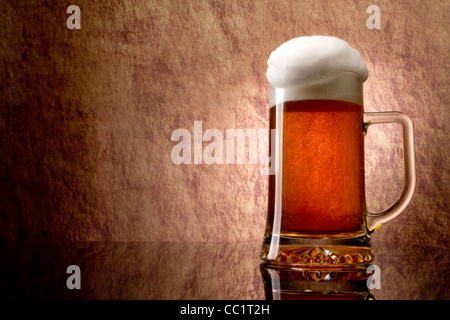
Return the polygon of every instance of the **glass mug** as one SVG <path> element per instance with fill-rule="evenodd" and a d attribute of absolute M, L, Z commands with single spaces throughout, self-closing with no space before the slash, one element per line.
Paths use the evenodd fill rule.
<path fill-rule="evenodd" d="M 270 128 L 275 129 L 276 137 L 270 144 L 269 150 L 273 150 L 272 160 L 275 170 L 274 174 L 269 175 L 269 206 L 264 240 L 260 256 L 266 263 L 280 267 L 285 266 L 340 268 L 350 268 L 366 266 L 373 262 L 374 258 L 369 235 L 382 224 L 398 216 L 409 203 L 413 195 L 416 181 L 415 172 L 413 125 L 409 117 L 399 112 L 364 113 L 363 104 L 363 80 L 352 72 L 346 72 L 312 90 L 304 90 L 300 87 L 292 88 L 276 88 L 271 85 L 270 96 Z M 370 213 L 366 211 L 365 194 L 364 153 L 364 137 L 370 124 L 399 123 L 403 128 L 403 139 L 405 183 L 401 196 L 393 206 L 381 213 Z"/>

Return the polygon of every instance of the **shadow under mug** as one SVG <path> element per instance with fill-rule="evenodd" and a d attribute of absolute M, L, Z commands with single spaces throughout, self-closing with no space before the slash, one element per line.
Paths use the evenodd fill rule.
<path fill-rule="evenodd" d="M 276 135 L 270 139 L 269 148 L 272 152 L 270 165 L 268 213 L 264 240 L 260 256 L 265 262 L 279 267 L 296 265 L 304 267 L 351 268 L 358 266 L 366 266 L 373 262 L 374 258 L 369 235 L 382 224 L 398 216 L 410 202 L 414 192 L 416 182 L 415 171 L 413 124 L 408 116 L 399 112 L 389 112 L 369 113 L 364 112 L 362 98 L 362 81 L 356 76 L 350 75 L 343 79 L 338 79 L 327 88 L 320 88 L 315 92 L 299 89 L 271 88 L 270 129 Z M 392 207 L 380 213 L 367 213 L 365 198 L 364 139 L 370 124 L 399 123 L 403 129 L 403 141 L 405 182 L 402 194 Z M 342 96 L 340 89 L 343 84 L 346 90 Z"/>

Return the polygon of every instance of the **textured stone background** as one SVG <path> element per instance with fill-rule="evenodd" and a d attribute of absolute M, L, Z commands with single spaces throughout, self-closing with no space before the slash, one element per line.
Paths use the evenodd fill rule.
<path fill-rule="evenodd" d="M 448 1 L 375 1 L 381 9 L 381 30 L 368 30 L 366 9 L 372 2 L 358 1 L 191 1 L 6 1 L 0 3 L 0 238 L 12 240 L 47 240 L 256 241 L 262 238 L 266 217 L 267 179 L 259 173 L 259 165 L 174 165 L 170 156 L 174 144 L 169 138 L 175 129 L 184 128 L 193 133 L 194 120 L 203 121 L 203 129 L 250 128 L 268 128 L 268 85 L 265 78 L 267 57 L 278 45 L 296 36 L 321 34 L 341 37 L 359 50 L 369 69 L 369 78 L 365 84 L 365 111 L 397 110 L 409 114 L 415 125 L 418 182 L 415 197 L 405 213 L 375 233 L 373 241 L 391 243 L 411 243 L 449 247 L 450 141 L 445 125 L 449 123 L 448 101 L 449 33 L 450 10 Z M 367 197 L 369 209 L 376 211 L 391 205 L 402 191 L 402 132 L 394 125 L 370 127 L 366 142 Z M 66 8 L 70 3 L 81 6 L 81 30 L 68 30 Z"/>

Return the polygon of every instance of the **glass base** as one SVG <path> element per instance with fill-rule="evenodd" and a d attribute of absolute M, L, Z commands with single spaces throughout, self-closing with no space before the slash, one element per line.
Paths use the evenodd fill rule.
<path fill-rule="evenodd" d="M 273 238 L 268 234 L 264 240 L 260 256 L 265 263 L 274 267 L 288 267 L 317 268 L 344 269 L 359 268 L 357 267 L 365 268 L 374 261 L 374 256 L 369 236 L 363 235 L 352 238 L 334 238 L 330 237 L 320 238 L 312 238 L 280 236 L 277 245 L 271 243 Z M 271 251 L 271 245 L 273 246 Z"/>

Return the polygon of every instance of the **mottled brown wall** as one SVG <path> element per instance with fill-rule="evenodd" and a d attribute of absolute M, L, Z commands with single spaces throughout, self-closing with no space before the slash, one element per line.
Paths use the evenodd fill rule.
<path fill-rule="evenodd" d="M 0 6 L 0 139 L 1 154 L 0 171 L 0 238 L 7 239 L 222 241 L 261 240 L 266 217 L 267 181 L 259 172 L 259 165 L 175 165 L 169 156 L 175 143 L 169 140 L 174 129 L 184 128 L 193 133 L 194 120 L 202 120 L 203 129 L 250 128 L 268 128 L 268 87 L 265 77 L 267 57 L 278 45 L 296 36 L 321 34 L 341 37 L 359 50 L 369 69 L 369 78 L 365 85 L 365 111 L 397 110 L 409 114 L 415 125 L 418 184 L 414 200 L 402 216 L 381 228 L 374 236 L 375 241 L 404 241 L 449 246 L 449 136 L 444 127 L 448 121 L 449 1 L 279 1 L 21 1 L 1 1 Z M 371 128 L 366 140 L 367 198 L 371 210 L 383 209 L 394 202 L 401 190 L 403 175 L 402 170 L 401 133 L 395 125 Z M 81 6 L 81 30 L 68 30 L 66 8 L 70 3 Z M 366 7 L 376 3 L 381 9 L 381 30 L 368 30 Z"/>

